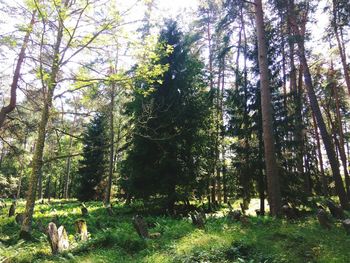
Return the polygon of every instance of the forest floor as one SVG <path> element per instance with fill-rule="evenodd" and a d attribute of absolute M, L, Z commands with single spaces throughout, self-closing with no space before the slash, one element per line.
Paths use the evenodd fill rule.
<path fill-rule="evenodd" d="M 81 217 L 80 202 L 53 200 L 48 204 L 36 204 L 33 229 L 34 241 L 26 242 L 17 238 L 20 227 L 16 224 L 14 217 L 8 218 L 9 201 L 0 214 L 0 262 L 141 262 L 157 263 L 176 262 L 216 262 L 220 263 L 231 262 L 322 262 L 326 263 L 335 262 L 350 262 L 350 235 L 347 236 L 340 222 L 333 220 L 333 226 L 331 230 L 322 229 L 319 225 L 315 216 L 311 215 L 295 221 L 288 221 L 284 219 L 274 219 L 270 217 L 261 217 L 249 216 L 247 223 L 233 222 L 225 217 L 215 216 L 208 216 L 204 230 L 198 229 L 192 225 L 190 219 L 175 219 L 164 216 L 144 216 L 145 220 L 151 225 L 150 232 L 158 232 L 162 235 L 156 239 L 143 240 L 137 234 L 132 224 L 132 217 L 141 211 L 135 211 L 135 207 L 114 204 L 114 216 L 109 216 L 101 203 L 94 202 L 86 203 L 90 215 L 85 218 L 90 236 L 89 240 L 85 242 L 77 242 L 75 236 L 74 222 Z M 68 233 L 72 249 L 60 255 L 52 256 L 50 247 L 46 235 L 38 230 L 40 220 L 45 227 L 56 216 L 59 225 L 64 225 Z M 20 201 L 16 209 L 18 213 L 24 211 L 24 202 Z M 225 208 L 219 214 L 225 214 Z"/>

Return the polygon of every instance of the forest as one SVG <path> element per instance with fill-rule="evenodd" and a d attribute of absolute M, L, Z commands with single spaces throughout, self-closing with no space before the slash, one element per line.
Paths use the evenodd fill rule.
<path fill-rule="evenodd" d="M 212 263 L 350 262 L 350 220 L 350 2 L 345 0 L 146 0 L 0 0 L 0 262 L 156 262 Z"/>

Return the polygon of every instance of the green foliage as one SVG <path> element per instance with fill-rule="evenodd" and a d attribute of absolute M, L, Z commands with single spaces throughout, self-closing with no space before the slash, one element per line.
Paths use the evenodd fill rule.
<path fill-rule="evenodd" d="M 133 118 L 134 127 L 131 147 L 122 168 L 123 178 L 122 186 L 127 193 L 137 197 L 145 198 L 154 197 L 158 194 L 166 198 L 166 205 L 170 208 L 176 200 L 187 197 L 195 189 L 196 177 L 200 177 L 201 160 L 204 150 L 203 137 L 205 129 L 205 120 L 208 110 L 206 106 L 206 95 L 202 78 L 202 64 L 190 52 L 190 43 L 186 43 L 186 39 L 179 31 L 175 22 L 168 22 L 165 29 L 160 33 L 159 44 L 165 48 L 170 46 L 173 51 L 164 55 L 162 49 L 155 57 L 160 57 L 159 63 L 163 66 L 168 65 L 161 80 L 151 83 L 136 79 L 136 91 L 133 95 L 133 100 L 128 106 L 128 112 Z"/>
<path fill-rule="evenodd" d="M 84 146 L 83 151 L 83 159 L 79 163 L 79 168 L 78 172 L 77 181 L 78 185 L 77 196 L 79 200 L 84 201 L 96 199 L 101 199 L 101 194 L 97 189 L 99 184 L 101 184 L 104 175 L 106 170 L 106 158 L 107 144 L 105 126 L 105 117 L 101 114 L 97 114 L 90 123 L 87 127 L 87 129 L 83 136 L 83 142 Z"/>

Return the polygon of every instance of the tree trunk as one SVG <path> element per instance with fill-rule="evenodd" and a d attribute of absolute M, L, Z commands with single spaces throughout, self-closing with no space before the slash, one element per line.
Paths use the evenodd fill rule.
<path fill-rule="evenodd" d="M 71 165 L 71 161 L 72 157 L 70 155 L 67 159 L 66 170 L 66 172 L 64 180 L 64 184 L 63 197 L 64 199 L 68 199 L 69 197 L 69 186 L 71 178 L 70 179 Z M 73 120 L 73 126 L 71 126 L 70 130 L 70 134 L 74 133 L 73 132 L 73 128 L 76 122 L 77 111 L 76 106 L 74 110 L 75 114 Z M 69 152 L 68 150 L 69 155 L 71 154 L 71 150 L 73 143 L 73 138 L 74 137 L 70 136 L 69 143 Z"/>
<path fill-rule="evenodd" d="M 328 133 L 317 99 L 313 86 L 311 76 L 308 65 L 306 60 L 304 48 L 303 43 L 299 44 L 300 59 L 303 65 L 304 69 L 304 77 L 310 103 L 311 108 L 315 115 L 316 120 L 323 140 L 326 151 L 331 167 L 333 175 L 335 182 L 336 192 L 338 196 L 343 209 L 350 209 L 347 196 L 344 187 L 340 173 L 338 159 L 337 159 L 330 135 Z"/>
<path fill-rule="evenodd" d="M 335 180 L 335 186 L 336 192 L 338 196 L 343 209 L 350 209 L 348 200 L 340 173 L 339 167 L 339 163 L 337 158 L 332 140 L 327 130 L 317 99 L 313 86 L 312 79 L 308 64 L 306 59 L 304 43 L 304 33 L 301 33 L 296 21 L 296 18 L 291 11 L 291 17 L 292 25 L 295 35 L 301 37 L 297 44 L 298 45 L 299 57 L 301 63 L 303 67 L 303 73 L 311 108 L 315 116 L 321 135 L 326 151 L 330 164 L 334 180 Z"/>
<path fill-rule="evenodd" d="M 338 89 L 337 84 L 333 79 L 333 72 L 334 74 L 333 68 L 333 64 L 332 62 L 331 69 L 331 76 L 332 88 L 334 93 L 334 97 L 336 106 L 336 112 L 337 124 L 339 140 L 339 151 L 340 157 L 344 171 L 346 190 L 349 197 L 350 191 L 350 181 L 347 162 L 347 157 L 345 151 L 345 144 L 343 128 L 342 119 L 340 112 L 340 105 Z"/>
<path fill-rule="evenodd" d="M 303 166 L 304 164 L 303 159 L 304 153 L 303 122 L 302 113 L 303 81 L 303 67 L 301 64 L 299 67 L 299 76 L 297 89 L 294 92 L 294 98 L 296 106 L 296 123 L 295 132 L 294 136 L 297 143 L 296 155 L 297 163 L 297 170 L 298 174 L 304 181 L 304 189 L 307 194 L 311 195 L 310 181 L 309 178 L 310 178 L 308 174 L 304 173 Z"/>
<path fill-rule="evenodd" d="M 259 172 L 257 181 L 258 185 L 258 189 L 260 202 L 260 215 L 265 215 L 265 195 L 266 181 L 264 176 L 262 163 L 263 161 L 263 143 L 262 132 L 259 132 L 258 136 L 259 142 Z"/>
<path fill-rule="evenodd" d="M 324 170 L 323 165 L 323 159 L 321 149 L 320 139 L 317 125 L 315 117 L 315 116 L 312 112 L 313 123 L 315 134 L 317 146 L 318 157 L 320 168 L 321 177 L 322 187 L 323 192 L 324 196 L 328 196 L 328 190 L 327 181 Z"/>
<path fill-rule="evenodd" d="M 41 200 L 43 196 L 42 193 L 42 184 L 43 176 L 42 169 L 40 169 L 38 181 L 38 200 Z"/>
<path fill-rule="evenodd" d="M 337 9 L 336 11 L 337 0 L 334 0 L 332 1 L 333 5 L 333 27 L 337 42 L 338 48 L 340 55 L 345 80 L 349 95 L 350 95 L 350 79 L 348 66 L 347 61 L 345 46 L 343 42 L 340 38 L 339 30 L 337 22 Z"/>
<path fill-rule="evenodd" d="M 36 195 L 38 181 L 43 162 L 43 154 L 45 143 L 46 130 L 52 104 L 53 96 L 57 83 L 56 79 L 59 71 L 60 49 L 64 28 L 63 23 L 60 19 L 58 28 L 56 42 L 54 48 L 53 60 L 51 67 L 50 78 L 48 81 L 46 99 L 44 96 L 44 103 L 43 108 L 41 112 L 41 119 L 39 124 L 38 135 L 32 162 L 32 169 L 29 180 L 29 186 L 27 194 L 25 212 L 26 216 L 21 228 L 20 235 L 21 238 L 28 239 L 31 237 L 31 231 Z M 65 0 L 65 6 L 68 6 L 69 0 Z"/>
<path fill-rule="evenodd" d="M 281 195 L 279 178 L 275 152 L 273 128 L 271 98 L 269 82 L 269 76 L 267 60 L 267 51 L 265 34 L 263 12 L 261 0 L 255 0 L 255 15 L 258 45 L 258 54 L 260 77 L 261 97 L 262 117 L 263 135 L 265 156 L 265 160 L 267 180 L 267 189 L 270 208 L 271 215 L 275 216 L 279 215 L 281 204 Z"/>
<path fill-rule="evenodd" d="M 105 205 L 108 206 L 110 205 L 111 194 L 112 182 L 114 171 L 114 114 L 115 94 L 115 83 L 111 83 L 111 91 L 110 112 L 110 124 L 109 122 L 110 128 L 110 147 L 109 166 L 108 181 L 106 191 L 105 201 Z"/>
<path fill-rule="evenodd" d="M 29 38 L 34 26 L 36 14 L 36 10 L 34 10 L 31 19 L 29 26 L 23 41 L 22 45 L 17 62 L 12 82 L 11 86 L 10 97 L 10 103 L 6 106 L 2 107 L 0 111 L 0 130 L 3 125 L 6 118 L 7 114 L 14 110 L 16 106 L 17 96 L 16 92 L 17 90 L 19 78 L 20 78 L 21 70 L 22 65 L 25 58 L 25 53 L 27 46 L 29 42 Z"/>

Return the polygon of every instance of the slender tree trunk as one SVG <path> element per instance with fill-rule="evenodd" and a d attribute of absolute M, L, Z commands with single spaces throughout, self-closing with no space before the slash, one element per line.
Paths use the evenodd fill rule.
<path fill-rule="evenodd" d="M 32 169 L 29 180 L 29 186 L 27 194 L 25 212 L 25 218 L 22 224 L 20 235 L 21 238 L 28 239 L 31 237 L 32 224 L 35 202 L 38 181 L 43 162 L 43 154 L 45 143 L 46 130 L 52 104 L 53 96 L 55 88 L 57 84 L 56 79 L 59 71 L 60 49 L 64 29 L 62 21 L 59 21 L 58 31 L 56 42 L 54 48 L 53 60 L 51 68 L 50 77 L 48 82 L 46 98 L 44 98 L 44 103 L 43 108 L 41 114 L 41 119 L 39 124 L 38 135 L 32 162 Z M 69 0 L 65 0 L 65 6 L 68 6 Z"/>
<path fill-rule="evenodd" d="M 300 37 L 298 44 L 299 58 L 303 68 L 304 79 L 310 103 L 311 108 L 314 114 L 321 134 L 332 171 L 333 177 L 335 181 L 335 186 L 336 192 L 338 196 L 343 209 L 350 209 L 349 204 L 346 192 L 345 191 L 339 168 L 339 164 L 332 141 L 331 137 L 328 132 L 323 118 L 313 86 L 312 79 L 305 53 L 304 40 L 304 35 L 305 34 L 301 33 L 295 18 L 294 15 L 291 15 L 292 22 L 292 26 L 295 34 Z"/>
<path fill-rule="evenodd" d="M 258 44 L 258 55 L 260 76 L 261 96 L 262 116 L 263 136 L 264 142 L 265 160 L 267 180 L 267 189 L 270 208 L 270 211 L 273 216 L 279 215 L 281 204 L 281 195 L 279 178 L 276 157 L 274 140 L 273 129 L 272 113 L 271 98 L 269 82 L 269 76 L 267 60 L 267 51 L 265 34 L 263 12 L 261 0 L 255 0 L 255 15 Z"/>
<path fill-rule="evenodd" d="M 69 197 L 69 184 L 70 180 L 71 162 L 71 157 L 68 157 L 67 160 L 66 167 L 66 171 L 64 181 L 64 186 L 63 197 L 64 199 L 68 199 Z M 70 138 L 69 143 L 69 148 L 71 150 L 73 140 L 71 136 Z M 69 151 L 69 155 L 70 154 L 70 150 Z"/>
<path fill-rule="evenodd" d="M 316 120 L 315 116 L 312 112 L 313 123 L 316 140 L 318 157 L 320 167 L 320 171 L 322 186 L 322 188 L 324 196 L 328 196 L 328 190 L 327 181 L 324 170 L 323 163 L 323 159 L 321 150 L 321 146 L 319 134 Z"/>
<path fill-rule="evenodd" d="M 333 5 L 333 27 L 337 42 L 338 48 L 340 55 L 345 80 L 349 95 L 350 95 L 350 79 L 349 70 L 348 66 L 347 61 L 345 46 L 342 40 L 341 41 L 338 25 L 337 16 L 337 12 L 336 8 L 338 0 L 334 0 L 332 1 Z"/>
<path fill-rule="evenodd" d="M 23 164 L 24 163 L 20 162 L 20 169 L 18 183 L 17 190 L 16 199 L 19 199 L 20 198 L 21 188 L 22 183 L 23 171 Z"/>
<path fill-rule="evenodd" d="M 108 206 L 110 205 L 111 194 L 112 182 L 114 171 L 114 114 L 115 94 L 115 83 L 111 83 L 111 91 L 110 112 L 110 124 L 109 122 L 110 128 L 110 147 L 109 166 L 108 181 L 106 190 L 105 201 L 105 205 Z"/>
<path fill-rule="evenodd" d="M 17 90 L 19 78 L 20 78 L 21 70 L 22 65 L 25 58 L 25 52 L 27 48 L 27 46 L 29 42 L 29 38 L 34 26 L 36 14 L 36 10 L 34 10 L 29 25 L 28 29 L 24 38 L 17 62 L 13 78 L 11 86 L 10 97 L 10 103 L 6 106 L 2 107 L 0 111 L 0 130 L 3 125 L 7 115 L 8 114 L 14 110 L 16 106 L 17 96 L 16 92 Z"/>
<path fill-rule="evenodd" d="M 296 121 L 295 134 L 294 134 L 297 145 L 296 154 L 297 166 L 297 170 L 299 177 L 303 178 L 304 184 L 304 189 L 308 195 L 311 195 L 311 192 L 309 176 L 307 173 L 304 173 L 304 157 L 303 159 L 304 153 L 304 149 L 303 126 L 302 109 L 303 87 L 303 67 L 301 64 L 299 67 L 299 73 L 298 84 L 297 88 L 294 93 L 294 98 L 296 106 L 295 108 L 296 112 Z"/>
<path fill-rule="evenodd" d="M 350 179 L 348 169 L 347 161 L 347 157 L 345 151 L 345 145 L 343 129 L 342 118 L 340 112 L 340 105 L 338 89 L 337 84 L 333 79 L 333 64 L 332 62 L 331 69 L 331 80 L 329 80 L 333 83 L 331 84 L 333 89 L 335 102 L 336 106 L 336 113 L 337 123 L 336 127 L 338 128 L 339 143 L 338 144 L 339 149 L 339 153 L 343 168 L 344 172 L 345 181 L 346 189 L 348 196 L 350 195 Z"/>
<path fill-rule="evenodd" d="M 71 178 L 70 177 L 71 167 L 71 163 L 72 157 L 70 156 L 67 159 L 66 167 L 66 171 L 64 179 L 64 184 L 63 197 L 64 199 L 68 199 L 69 197 L 69 186 Z M 73 124 L 70 129 L 70 134 L 74 133 L 73 132 L 73 128 L 76 122 L 76 116 L 77 111 L 76 106 L 74 110 L 75 114 L 73 120 Z M 74 137 L 70 136 L 69 143 L 69 150 L 68 152 L 69 156 L 71 153 L 71 149 L 73 144 L 73 138 Z"/>
<path fill-rule="evenodd" d="M 263 171 L 263 143 L 262 132 L 260 132 L 258 133 L 259 145 L 259 173 L 257 181 L 258 185 L 258 189 L 260 202 L 260 214 L 263 215 L 265 214 L 265 201 L 266 195 L 265 197 L 266 182 L 265 177 Z"/>
<path fill-rule="evenodd" d="M 214 79 L 213 58 L 212 38 L 211 27 L 211 22 L 210 9 L 207 14 L 207 25 L 206 31 L 208 44 L 209 60 L 209 75 L 210 73 L 209 79 L 210 91 L 214 93 Z M 211 185 L 210 190 L 211 198 L 211 202 L 214 202 L 216 199 L 216 167 L 217 163 L 216 156 L 217 151 L 216 147 L 215 149 L 217 137 L 216 139 L 216 134 L 215 127 L 212 133 L 215 142 L 214 149 L 212 154 L 213 162 L 213 166 L 210 170 L 209 180 Z M 213 96 L 213 105 L 215 105 L 215 96 Z M 216 119 L 215 112 L 214 110 L 213 114 L 213 118 Z"/>

